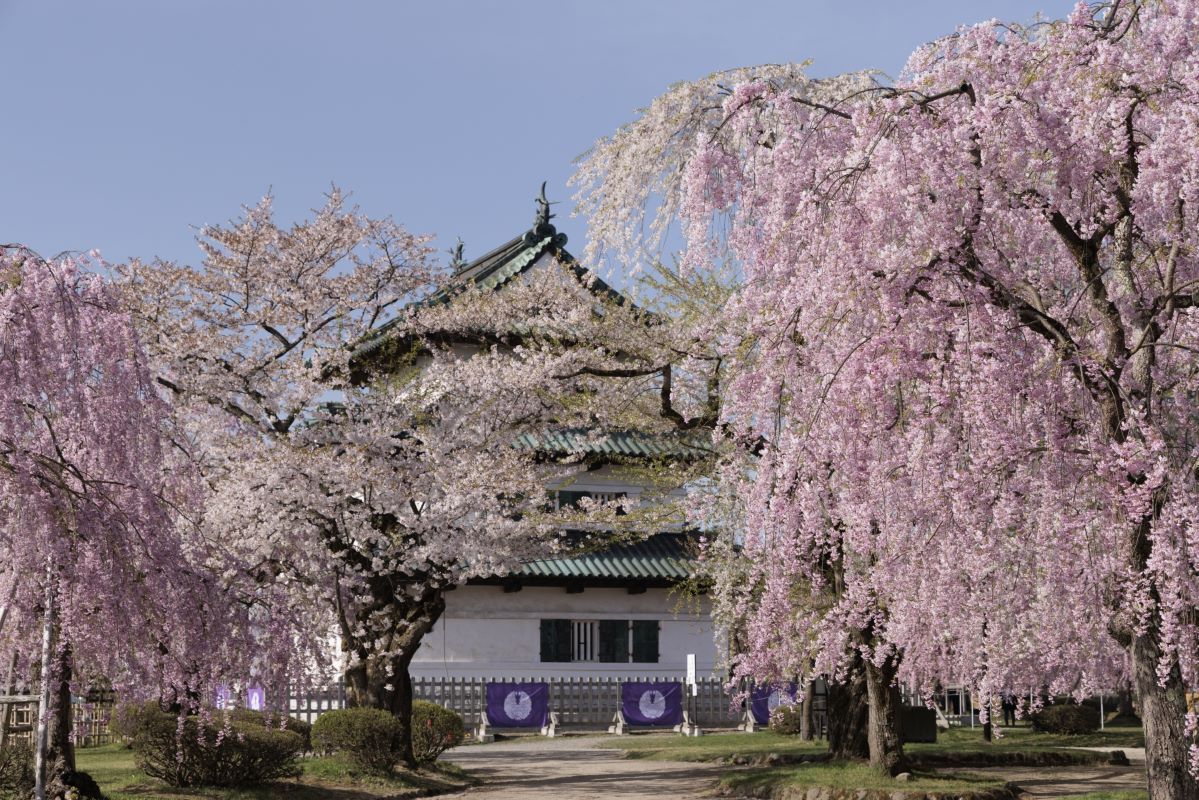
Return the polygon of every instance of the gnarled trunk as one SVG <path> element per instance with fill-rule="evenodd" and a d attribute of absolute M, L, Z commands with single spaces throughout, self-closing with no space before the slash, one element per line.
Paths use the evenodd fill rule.
<path fill-rule="evenodd" d="M 73 724 L 70 685 L 72 677 L 71 649 L 67 644 L 60 648 L 57 667 L 51 674 L 56 685 L 48 723 L 46 753 L 46 797 L 51 798 L 65 797 L 76 769 L 75 752 L 71 736 Z"/>
<path fill-rule="evenodd" d="M 865 672 L 860 656 L 855 653 L 853 665 L 843 683 L 832 683 L 828 684 L 827 705 L 829 751 L 832 759 L 868 759 L 870 754 L 867 735 L 868 703 Z"/>
<path fill-rule="evenodd" d="M 369 635 L 353 640 L 343 639 L 343 649 L 353 653 L 357 658 L 345 671 L 348 705 L 356 707 L 371 707 L 389 711 L 403 724 L 399 747 L 401 760 L 409 769 L 418 766 L 413 751 L 411 724 L 413 696 L 409 667 L 422 639 L 440 618 L 445 608 L 444 595 L 440 589 L 427 589 L 418 599 L 402 604 L 393 598 L 388 613 L 395 622 L 387 635 Z M 372 653 L 372 645 L 381 639 L 387 640 L 385 655 Z"/>
<path fill-rule="evenodd" d="M 901 700 L 898 687 L 893 683 L 899 662 L 893 657 L 888 657 L 880 667 L 868 660 L 864 664 L 865 679 L 868 701 L 867 737 L 870 763 L 873 768 L 887 775 L 895 775 L 906 770 L 907 762 L 902 749 L 900 708 Z"/>
<path fill-rule="evenodd" d="M 1156 627 L 1152 626 L 1142 635 L 1133 637 L 1129 647 L 1134 679 L 1140 700 L 1145 737 L 1149 800 L 1196 800 L 1199 796 L 1199 784 L 1188 770 L 1188 740 L 1185 734 L 1185 716 L 1187 712 L 1184 685 L 1177 664 L 1171 669 L 1164 686 L 1159 684 L 1156 670 L 1160 656 Z"/>

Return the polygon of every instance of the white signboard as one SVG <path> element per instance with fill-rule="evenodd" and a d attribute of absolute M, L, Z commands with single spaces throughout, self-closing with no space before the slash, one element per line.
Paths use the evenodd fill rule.
<path fill-rule="evenodd" d="M 698 690 L 696 678 L 696 657 L 694 653 L 688 653 L 686 657 L 687 661 L 687 666 L 686 683 L 691 687 L 691 691 L 694 697 L 698 695 Z"/>

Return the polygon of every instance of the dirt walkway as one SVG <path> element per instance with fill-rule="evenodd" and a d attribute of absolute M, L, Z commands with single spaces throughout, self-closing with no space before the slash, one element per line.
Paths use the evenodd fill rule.
<path fill-rule="evenodd" d="M 625 759 L 621 750 L 594 749 L 594 745 L 608 737 L 570 737 L 554 739 L 532 737 L 489 745 L 461 747 L 445 755 L 446 759 L 461 766 L 485 781 L 483 786 L 450 797 L 490 800 L 519 800 L 545 798 L 556 800 L 601 800 L 606 797 L 624 800 L 667 800 L 699 797 L 709 792 L 720 770 L 717 765 Z"/>

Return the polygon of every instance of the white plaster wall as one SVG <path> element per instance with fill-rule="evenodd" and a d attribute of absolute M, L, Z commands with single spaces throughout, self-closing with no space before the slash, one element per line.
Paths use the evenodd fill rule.
<path fill-rule="evenodd" d="M 648 589 L 645 593 L 631 595 L 624 589 L 592 588 L 573 595 L 558 587 L 526 587 L 521 592 L 505 593 L 500 586 L 465 586 L 448 593 L 446 614 L 425 638 L 411 665 L 412 677 L 444 677 L 477 678 L 626 677 L 637 676 L 682 677 L 686 671 L 686 653 L 696 653 L 698 676 L 717 676 L 718 650 L 724 646 L 714 635 L 706 600 L 701 600 L 701 608 L 675 611 L 678 600 L 664 589 Z M 570 664 L 540 662 L 540 622 L 542 618 L 599 619 L 660 619 L 658 664 L 619 664 L 591 662 Z"/>

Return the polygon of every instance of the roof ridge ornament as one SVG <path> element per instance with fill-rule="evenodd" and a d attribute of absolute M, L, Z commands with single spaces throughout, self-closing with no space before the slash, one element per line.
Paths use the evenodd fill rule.
<path fill-rule="evenodd" d="M 460 272 L 467 264 L 464 254 L 464 243 L 461 237 L 457 237 L 456 245 L 448 251 L 451 257 L 450 266 L 456 274 Z"/>
<path fill-rule="evenodd" d="M 551 203 L 546 196 L 546 191 L 547 181 L 543 181 L 541 185 L 540 194 L 535 200 L 538 206 L 538 209 L 534 221 L 534 228 L 546 225 L 551 225 L 550 220 L 557 215 L 550 213 L 550 206 L 557 203 Z"/>
<path fill-rule="evenodd" d="M 553 237 L 555 246 L 560 247 L 564 246 L 566 241 L 566 235 L 558 233 L 551 221 L 556 215 L 551 212 L 550 207 L 559 203 L 548 201 L 546 194 L 546 187 L 548 182 L 544 181 L 541 185 L 539 196 L 535 198 L 537 209 L 532 228 L 524 236 L 526 243 L 532 244 L 538 240 L 547 237 Z"/>

